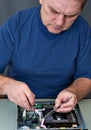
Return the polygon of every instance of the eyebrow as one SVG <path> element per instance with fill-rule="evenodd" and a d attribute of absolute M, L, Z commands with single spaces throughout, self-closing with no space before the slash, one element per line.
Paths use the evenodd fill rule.
<path fill-rule="evenodd" d="M 64 13 L 64 16 L 72 17 L 78 15 L 80 12 L 81 11 L 74 13 L 76 14 L 66 15 Z M 56 11 L 56 10 L 49 6 L 48 6 L 50 10 L 55 12 L 56 13 L 60 14 L 60 12 Z"/>
<path fill-rule="evenodd" d="M 57 13 L 61 13 L 57 11 L 53 8 L 49 6 L 48 6 L 50 10 L 56 12 Z"/>
<path fill-rule="evenodd" d="M 73 17 L 80 14 L 80 12 L 77 12 L 77 13 L 70 15 L 65 15 L 64 13 L 64 15 L 69 17 Z"/>

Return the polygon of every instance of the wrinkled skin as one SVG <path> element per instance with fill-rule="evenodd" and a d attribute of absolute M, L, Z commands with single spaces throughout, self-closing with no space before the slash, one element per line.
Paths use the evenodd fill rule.
<path fill-rule="evenodd" d="M 41 8 L 41 18 L 44 25 L 45 25 L 49 32 L 56 34 L 66 30 L 72 25 L 75 20 L 79 15 L 81 11 L 82 2 L 81 1 L 71 0 L 67 1 L 69 0 L 40 0 Z"/>

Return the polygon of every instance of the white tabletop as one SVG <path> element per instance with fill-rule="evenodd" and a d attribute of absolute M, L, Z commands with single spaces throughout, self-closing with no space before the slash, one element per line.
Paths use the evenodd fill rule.
<path fill-rule="evenodd" d="M 80 101 L 79 104 L 83 118 L 86 125 L 86 128 L 88 128 L 88 130 L 91 130 L 91 99 L 84 99 Z"/>
<path fill-rule="evenodd" d="M 17 106 L 13 103 L 12 103 L 7 99 L 0 99 L 0 130 L 17 130 L 17 121 L 16 123 L 17 119 Z"/>

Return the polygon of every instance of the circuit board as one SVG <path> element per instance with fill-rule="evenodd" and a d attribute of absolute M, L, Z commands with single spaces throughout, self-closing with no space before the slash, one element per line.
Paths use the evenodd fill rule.
<path fill-rule="evenodd" d="M 46 102 L 42 103 L 40 102 L 36 102 L 34 106 L 34 109 L 29 111 L 26 110 L 20 107 L 18 107 L 18 117 L 17 124 L 18 130 L 35 130 L 39 129 L 41 130 L 46 129 L 50 130 L 48 129 L 61 130 L 88 130 L 83 127 L 84 122 L 83 121 L 81 116 L 80 119 L 79 119 L 77 115 L 80 115 L 78 106 L 75 109 L 68 113 L 59 113 L 55 111 L 56 112 L 49 114 L 45 119 L 45 115 L 52 110 L 54 106 L 54 102 Z"/>

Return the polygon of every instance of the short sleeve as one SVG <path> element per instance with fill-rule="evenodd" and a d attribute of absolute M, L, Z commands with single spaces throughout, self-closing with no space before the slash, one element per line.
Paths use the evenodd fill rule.
<path fill-rule="evenodd" d="M 10 64 L 12 58 L 14 46 L 15 41 L 16 29 L 16 15 L 12 16 L 5 22 L 5 23 L 1 25 L 0 30 L 0 73 L 2 73 L 7 65 Z"/>
<path fill-rule="evenodd" d="M 90 78 L 91 80 L 91 28 L 89 27 L 84 29 L 83 30 L 80 34 L 79 47 L 78 55 L 76 61 L 76 68 L 74 76 L 74 79 L 80 78 L 81 77 L 86 78 Z"/>

